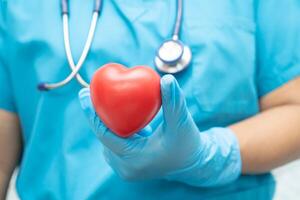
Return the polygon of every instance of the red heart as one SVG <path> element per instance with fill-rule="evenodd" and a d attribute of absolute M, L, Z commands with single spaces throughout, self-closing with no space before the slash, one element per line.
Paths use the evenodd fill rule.
<path fill-rule="evenodd" d="M 158 111 L 161 105 L 160 80 L 160 76 L 152 69 L 148 67 L 139 66 L 129 69 L 122 65 L 114 63 L 110 63 L 103 66 L 96 71 L 90 84 L 92 102 L 99 117 L 108 128 L 121 137 L 128 137 L 142 129 L 151 121 Z"/>

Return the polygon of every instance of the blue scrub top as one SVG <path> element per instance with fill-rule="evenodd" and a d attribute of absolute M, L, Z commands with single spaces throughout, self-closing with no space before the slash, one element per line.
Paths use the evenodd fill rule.
<path fill-rule="evenodd" d="M 79 84 L 74 80 L 65 87 L 49 92 L 39 92 L 36 88 L 38 83 L 47 81 L 54 82 L 64 79 L 70 72 L 64 50 L 62 31 L 62 23 L 59 0 L 44 1 L 38 0 L 1 0 L 0 29 L 1 33 L 0 40 L 0 108 L 17 113 L 20 118 L 24 142 L 24 149 L 17 182 L 17 190 L 20 197 L 25 200 L 40 199 L 176 199 L 261 199 L 271 199 L 274 192 L 274 181 L 271 175 L 251 176 L 244 176 L 232 184 L 216 188 L 198 188 L 179 183 L 160 180 L 153 180 L 141 182 L 127 182 L 120 179 L 105 162 L 102 153 L 102 146 L 90 129 L 79 104 L 77 94 L 80 89 Z M 201 131 L 216 126 L 226 126 L 252 116 L 259 112 L 259 98 L 300 75 L 300 23 L 300 4 L 298 0 L 245 0 L 241 1 L 237 0 L 185 0 L 184 5 L 184 16 L 182 34 L 182 40 L 191 46 L 194 58 L 189 68 L 176 76 L 186 96 L 189 109 Z M 163 41 L 171 36 L 176 12 L 176 0 L 106 0 L 103 5 L 103 11 L 97 26 L 95 38 L 86 62 L 80 72 L 85 79 L 90 80 L 96 69 L 107 62 L 118 62 L 128 66 L 143 65 L 154 66 L 153 60 L 157 49 Z M 76 61 L 79 57 L 85 42 L 92 14 L 93 1 L 71 0 L 70 5 L 70 16 L 71 46 Z"/>

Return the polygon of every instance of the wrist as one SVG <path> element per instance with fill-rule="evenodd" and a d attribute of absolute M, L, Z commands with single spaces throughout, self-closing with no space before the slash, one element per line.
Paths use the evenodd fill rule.
<path fill-rule="evenodd" d="M 216 186 L 226 184 L 231 182 L 235 180 L 240 176 L 241 172 L 241 161 L 240 150 L 239 146 L 238 141 L 235 135 L 230 129 L 226 128 L 213 128 L 204 132 L 198 133 L 200 138 L 202 147 L 199 147 L 198 151 L 195 154 L 195 158 L 193 163 L 189 166 L 183 169 L 180 169 L 170 173 L 166 177 L 166 179 L 171 180 L 183 182 L 190 185 L 202 187 Z"/>

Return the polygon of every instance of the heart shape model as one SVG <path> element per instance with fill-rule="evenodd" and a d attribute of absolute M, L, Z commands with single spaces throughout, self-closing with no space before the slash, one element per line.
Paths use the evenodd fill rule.
<path fill-rule="evenodd" d="M 154 117 L 159 110 L 161 105 L 160 80 L 160 76 L 155 71 L 149 67 L 142 66 L 138 66 L 131 68 L 127 68 L 120 64 L 110 63 L 103 66 L 96 71 L 91 82 L 90 88 L 91 92 L 91 98 L 97 114 L 106 126 L 114 133 L 121 137 L 128 137 L 145 127 Z"/>

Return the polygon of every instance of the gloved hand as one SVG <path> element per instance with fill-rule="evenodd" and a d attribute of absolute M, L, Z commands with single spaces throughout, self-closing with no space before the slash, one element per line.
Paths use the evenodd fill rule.
<path fill-rule="evenodd" d="M 159 178 L 182 182 L 196 186 L 214 186 L 227 183 L 237 179 L 241 171 L 241 161 L 238 142 L 234 134 L 228 128 L 214 128 L 204 132 L 200 132 L 187 108 L 186 103 L 178 84 L 174 77 L 170 75 L 165 75 L 161 80 L 162 106 L 163 110 L 162 121 L 156 129 L 152 129 L 150 125 L 140 133 L 124 139 L 117 136 L 113 133 L 100 121 L 95 112 L 91 102 L 89 89 L 83 89 L 79 94 L 82 107 L 88 118 L 94 131 L 104 146 L 104 154 L 107 162 L 119 176 L 127 180 L 135 180 Z M 146 131 L 151 134 L 144 134 Z"/>

